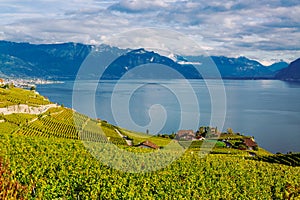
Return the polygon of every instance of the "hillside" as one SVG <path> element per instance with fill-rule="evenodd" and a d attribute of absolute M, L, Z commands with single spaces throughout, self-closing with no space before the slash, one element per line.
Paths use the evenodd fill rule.
<path fill-rule="evenodd" d="M 56 137 L 61 138 L 78 139 L 91 140 L 95 139 L 107 142 L 105 136 L 100 128 L 101 122 L 91 119 L 68 108 L 61 107 L 52 103 L 47 99 L 35 92 L 18 88 L 10 87 L 12 88 L 0 88 L 0 129 L 2 133 L 9 133 L 17 135 L 21 135 L 42 136 L 47 138 Z M 126 144 L 118 135 L 115 131 L 111 131 L 111 128 L 106 128 L 104 123 L 103 128 L 109 136 L 114 143 Z"/>
<path fill-rule="evenodd" d="M 132 139 L 134 144 L 149 140 L 161 146 L 167 145 L 171 139 L 156 137 L 149 137 L 145 134 L 127 130 L 112 125 L 104 121 L 94 120 L 71 109 L 58 106 L 46 110 L 38 115 L 25 113 L 4 114 L 0 115 L 0 180 L 1 184 L 0 199 L 135 199 L 166 199 L 170 198 L 183 199 L 286 199 L 293 196 L 299 196 L 300 189 L 300 166 L 299 154 L 283 158 L 275 158 L 261 148 L 256 152 L 259 156 L 257 160 L 252 158 L 247 151 L 217 147 L 213 149 L 206 149 L 197 143 L 194 144 L 182 154 L 178 149 L 167 148 L 159 150 L 154 150 L 128 146 L 118 132 Z M 31 102 L 33 107 L 52 103 L 32 91 L 28 91 L 16 88 L 1 89 L 1 102 L 18 102 L 22 103 Z M 23 93 L 25 102 L 18 94 Z M 173 147 L 177 145 L 177 141 L 172 141 Z M 209 155 L 204 154 L 205 151 L 211 151 Z M 111 142 L 118 146 L 111 146 Z"/>
<path fill-rule="evenodd" d="M 210 73 L 214 71 L 211 59 L 214 61 L 223 78 L 238 79 L 274 79 L 277 71 L 285 66 L 284 62 L 274 64 L 273 66 L 267 67 L 256 61 L 245 57 L 233 58 L 222 56 L 212 56 L 211 58 L 206 56 L 190 56 L 174 55 L 164 56 L 154 52 L 143 49 L 120 49 L 116 47 L 112 47 L 107 45 L 101 45 L 97 47 L 89 45 L 73 43 L 53 44 L 41 44 L 17 43 L 5 41 L 0 41 L 0 75 L 3 77 L 33 77 L 37 78 L 62 80 L 63 79 L 75 79 L 79 68 L 90 53 L 94 52 L 92 60 L 96 60 L 94 64 L 96 68 L 91 70 L 96 70 L 101 60 L 97 60 L 98 57 L 113 58 L 113 62 L 108 66 L 102 78 L 105 79 L 118 79 L 128 71 L 138 66 L 151 64 L 152 69 L 143 74 L 134 74 L 136 78 L 150 78 L 158 76 L 161 78 L 182 78 L 197 79 L 202 77 L 195 68 L 195 63 L 200 63 L 202 69 L 207 73 L 209 78 L 214 78 L 219 77 L 214 73 Z M 180 77 L 173 72 L 171 76 L 169 72 L 156 73 L 156 65 L 162 71 L 161 65 L 168 66 L 183 75 Z M 91 73 L 89 77 L 82 78 L 96 79 L 95 74 Z"/>
<path fill-rule="evenodd" d="M 185 78 L 196 79 L 202 78 L 198 71 L 194 67 L 193 65 L 188 65 L 182 66 L 182 65 L 167 57 L 158 54 L 152 51 L 147 51 L 144 49 L 136 49 L 138 50 L 133 50 L 125 54 L 118 57 L 110 65 L 105 71 L 102 77 L 104 79 L 119 79 L 128 71 L 138 66 L 147 65 L 147 64 L 151 67 L 148 71 L 144 70 L 142 74 L 141 73 L 133 74 L 134 78 L 140 79 L 145 78 L 154 79 L 154 78 L 158 79 L 163 78 L 173 78 L 173 79 L 185 77 Z M 178 72 L 182 75 L 181 77 L 174 73 L 170 73 L 170 71 L 162 69 L 161 65 L 168 66 Z"/>
<path fill-rule="evenodd" d="M 18 197 L 45 199 L 126 199 L 134 198 L 167 199 L 171 197 L 181 199 L 287 199 L 289 195 L 295 195 L 299 189 L 300 177 L 299 179 L 300 168 L 251 160 L 245 160 L 243 156 L 219 155 L 211 154 L 204 158 L 200 158 L 197 151 L 187 151 L 185 155 L 168 166 L 160 170 L 148 173 L 127 173 L 113 169 L 101 163 L 90 154 L 80 141 L 56 138 L 22 136 L 0 133 L 0 156 L 7 167 L 3 177 L 9 177 L 3 186 L 6 192 L 16 193 Z M 8 186 L 10 183 L 22 185 L 24 189 Z M 129 159 L 121 162 L 131 162 Z"/>
<path fill-rule="evenodd" d="M 283 80 L 294 81 L 300 81 L 300 58 L 290 63 L 288 67 L 281 70 L 276 74 L 276 78 Z"/>
<path fill-rule="evenodd" d="M 4 108 L 9 106 L 16 105 L 25 104 L 31 106 L 37 106 L 50 104 L 50 101 L 44 97 L 40 95 L 35 91 L 30 91 L 18 88 L 4 88 L 7 86 L 2 86 L 2 88 L 0 83 L 0 108 Z"/>
<path fill-rule="evenodd" d="M 270 71 L 276 72 L 287 67 L 288 67 L 289 64 L 287 62 L 281 61 L 279 62 L 273 63 L 273 64 L 267 67 Z"/>
<path fill-rule="evenodd" d="M 5 75 L 11 77 L 34 77 L 51 79 L 59 77 L 61 79 L 74 78 L 81 64 L 84 60 L 91 50 L 91 46 L 87 45 L 73 43 L 55 44 L 43 44 L 37 45 L 26 43 L 17 43 L 5 41 L 0 41 L 0 72 Z"/>
<path fill-rule="evenodd" d="M 133 131 L 126 131 L 123 129 L 112 125 L 104 121 L 92 119 L 71 109 L 62 107 L 52 103 L 47 99 L 40 95 L 35 91 L 31 91 L 14 87 L 8 88 L 0 88 L 0 129 L 2 133 L 10 133 L 16 135 L 22 135 L 52 138 L 65 138 L 85 141 L 102 142 L 104 143 L 111 142 L 118 145 L 126 145 L 125 140 L 118 134 L 117 129 L 121 131 L 126 137 L 129 134 L 133 134 L 138 141 L 142 142 L 148 139 L 152 141 L 152 139 L 140 133 L 136 133 Z M 163 146 L 168 144 L 169 140 L 161 138 L 153 138 L 154 141 L 157 142 Z"/>
<path fill-rule="evenodd" d="M 232 58 L 220 57 L 213 56 L 212 58 L 218 67 L 223 78 L 254 78 L 252 79 L 259 78 L 273 78 L 274 74 L 273 72 L 269 70 L 269 69 L 258 62 L 253 60 L 251 60 L 245 57 Z"/>

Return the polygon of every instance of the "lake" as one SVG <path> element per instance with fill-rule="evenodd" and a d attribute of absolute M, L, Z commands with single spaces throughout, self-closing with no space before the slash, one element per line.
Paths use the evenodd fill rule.
<path fill-rule="evenodd" d="M 125 128 L 143 132 L 150 131 L 150 133 L 170 133 L 175 132 L 179 129 L 191 129 L 195 130 L 201 125 L 213 125 L 224 131 L 230 127 L 235 131 L 246 135 L 253 136 L 260 146 L 274 153 L 279 152 L 286 153 L 290 151 L 300 152 L 300 113 L 300 84 L 273 80 L 225 80 L 221 81 L 215 80 L 206 81 L 202 80 L 129 80 L 120 82 L 112 81 L 79 81 L 73 93 L 74 82 L 68 81 L 61 84 L 37 85 L 38 92 L 53 101 L 75 109 L 92 117 L 96 117 Z M 72 94 L 74 99 L 72 102 Z"/>

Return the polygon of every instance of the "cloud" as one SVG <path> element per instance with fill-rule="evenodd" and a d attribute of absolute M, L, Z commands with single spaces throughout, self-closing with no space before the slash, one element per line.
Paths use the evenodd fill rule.
<path fill-rule="evenodd" d="M 88 43 L 100 43 L 114 34 L 139 28 L 155 27 L 178 31 L 196 41 L 210 53 L 214 55 L 247 56 L 258 57 L 262 60 L 266 59 L 270 60 L 279 55 L 278 59 L 286 59 L 287 61 L 299 57 L 300 35 L 300 2 L 296 0 L 262 0 L 258 1 L 232 0 L 225 1 L 217 0 L 130 0 L 68 0 L 64 1 L 54 0 L 43 0 L 39 1 L 27 0 L 1 0 L 0 5 L 0 39 L 38 43 L 66 42 L 68 41 Z"/>
<path fill-rule="evenodd" d="M 116 11 L 133 13 L 140 12 L 149 12 L 154 11 L 161 8 L 165 8 L 169 5 L 163 1 L 159 0 L 121 0 L 120 2 L 113 5 L 109 7 L 110 10 L 114 10 Z"/>

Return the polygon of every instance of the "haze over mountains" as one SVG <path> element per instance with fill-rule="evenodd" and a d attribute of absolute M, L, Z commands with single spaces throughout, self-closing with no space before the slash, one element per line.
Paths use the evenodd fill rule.
<path fill-rule="evenodd" d="M 185 78 L 203 78 L 201 74 L 196 70 L 196 64 L 198 68 L 207 72 L 207 78 L 217 78 L 208 72 L 212 69 L 211 62 L 212 58 L 220 73 L 222 78 L 237 79 L 272 79 L 295 80 L 300 80 L 300 59 L 291 63 L 288 67 L 288 63 L 284 62 L 275 63 L 270 66 L 265 66 L 258 62 L 245 57 L 231 58 L 223 56 L 211 56 L 211 58 L 200 55 L 198 56 L 189 56 L 175 55 L 163 56 L 155 52 L 142 49 L 131 50 L 129 49 L 120 49 L 116 47 L 112 47 L 105 45 L 100 45 L 97 49 L 98 54 L 104 53 L 116 58 L 105 71 L 102 77 L 104 79 L 118 79 L 123 76 L 126 72 L 137 66 L 151 64 L 168 66 L 178 72 Z M 52 44 L 43 44 L 37 45 L 26 43 L 17 43 L 5 41 L 0 41 L 0 77 L 16 77 L 20 78 L 29 77 L 64 80 L 71 80 L 75 79 L 78 70 L 85 59 L 92 51 L 96 47 L 89 45 L 74 43 Z M 165 74 L 162 72 L 160 77 L 163 78 Z M 100 78 L 92 76 L 88 78 Z M 139 78 L 146 78 L 142 76 Z"/>

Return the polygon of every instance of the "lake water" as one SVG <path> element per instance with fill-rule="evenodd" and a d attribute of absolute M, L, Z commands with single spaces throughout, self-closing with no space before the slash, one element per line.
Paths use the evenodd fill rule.
<path fill-rule="evenodd" d="M 73 95 L 73 88 L 74 82 L 70 81 L 62 84 L 38 85 L 37 90 L 52 101 L 61 103 L 68 107 L 73 107 L 78 111 L 126 128 L 144 132 L 148 130 L 152 133 L 170 133 L 175 132 L 179 129 L 191 129 L 195 130 L 202 125 L 213 125 L 224 131 L 230 127 L 235 131 L 254 137 L 260 146 L 274 153 L 279 152 L 285 153 L 291 151 L 300 152 L 300 100 L 300 84 L 273 80 L 226 80 L 222 81 L 212 80 L 208 83 L 203 80 L 167 80 L 153 81 L 130 80 L 122 82 L 106 81 L 101 81 L 98 85 L 97 81 L 79 81 Z M 75 99 L 72 101 L 72 94 Z"/>

